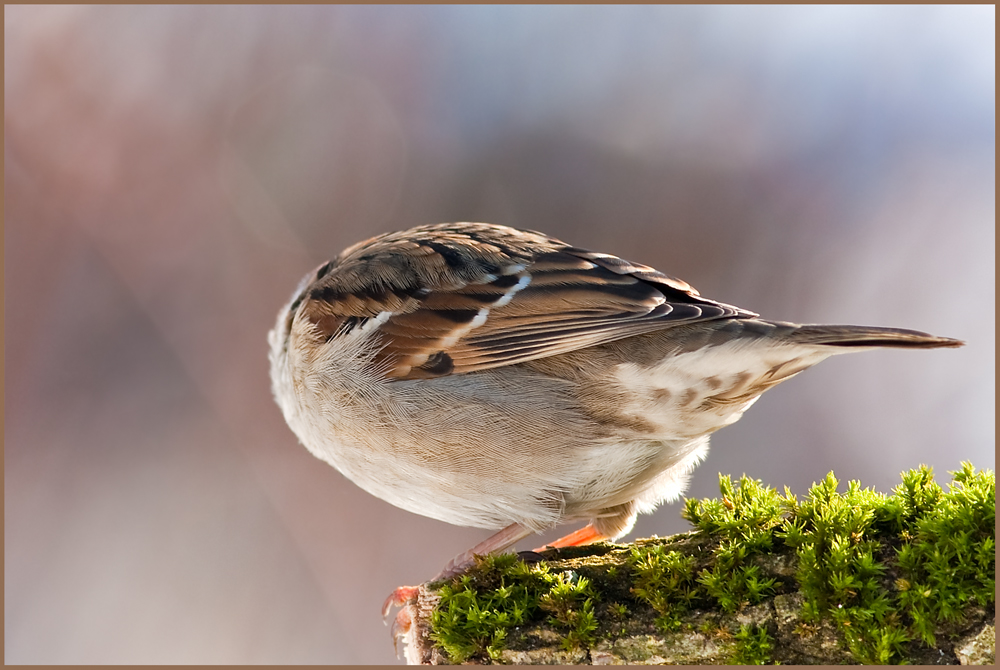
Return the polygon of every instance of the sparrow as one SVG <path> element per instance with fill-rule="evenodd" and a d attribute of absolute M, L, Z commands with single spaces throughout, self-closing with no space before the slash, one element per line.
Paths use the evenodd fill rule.
<path fill-rule="evenodd" d="M 401 508 L 453 524 L 501 530 L 449 562 L 436 580 L 461 572 L 476 556 L 502 551 L 529 535 L 575 520 L 587 525 L 548 546 L 564 547 L 620 538 L 633 527 L 636 517 L 680 496 L 694 467 L 706 457 L 711 433 L 738 420 L 762 393 L 832 355 L 879 347 L 930 348 L 962 346 L 962 341 L 904 329 L 842 325 L 806 325 L 763 319 L 754 312 L 702 297 L 690 284 L 644 265 L 570 245 L 538 232 L 482 223 L 444 223 L 380 235 L 350 247 L 303 278 L 269 334 L 271 388 L 284 417 L 303 445 L 366 491 Z M 387 602 L 383 613 L 413 594 L 402 586 Z"/>

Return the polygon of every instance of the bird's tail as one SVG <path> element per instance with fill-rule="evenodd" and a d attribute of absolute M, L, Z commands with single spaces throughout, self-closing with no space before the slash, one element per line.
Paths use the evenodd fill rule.
<path fill-rule="evenodd" d="M 925 349 L 964 346 L 964 342 L 960 340 L 932 335 L 918 331 L 894 328 L 842 325 L 802 325 L 789 335 L 791 340 L 804 344 L 826 345 L 840 347 L 888 347 Z"/>

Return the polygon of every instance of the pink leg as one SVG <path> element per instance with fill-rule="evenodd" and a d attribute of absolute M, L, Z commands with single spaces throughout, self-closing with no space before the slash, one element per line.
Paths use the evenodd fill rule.
<path fill-rule="evenodd" d="M 482 556 L 501 552 L 510 547 L 520 540 L 532 534 L 531 530 L 525 528 L 519 524 L 515 523 L 503 529 L 467 551 L 453 558 L 432 581 L 445 579 L 461 573 L 472 564 L 476 555 Z"/>
<path fill-rule="evenodd" d="M 551 548 L 561 548 L 579 546 L 585 545 L 600 541 L 609 537 L 596 530 L 592 524 L 588 525 L 553 542 L 543 547 L 538 548 L 533 551 L 537 552 L 541 552 Z"/>

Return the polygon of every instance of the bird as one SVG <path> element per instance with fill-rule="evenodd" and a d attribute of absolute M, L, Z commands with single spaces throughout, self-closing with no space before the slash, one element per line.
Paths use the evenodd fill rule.
<path fill-rule="evenodd" d="M 352 246 L 304 277 L 268 335 L 272 392 L 291 430 L 311 453 L 333 466 L 362 489 L 402 509 L 453 524 L 497 530 L 495 534 L 448 562 L 435 580 L 459 574 L 479 555 L 501 552 L 530 535 L 574 521 L 585 525 L 546 547 L 567 547 L 620 538 L 631 530 L 638 516 L 681 496 L 693 468 L 707 456 L 710 434 L 737 421 L 761 394 L 832 355 L 882 347 L 925 349 L 962 346 L 962 341 L 906 329 L 844 325 L 804 325 L 761 318 L 751 311 L 702 297 L 690 284 L 645 265 L 574 246 L 539 232 L 485 223 L 462 222 L 427 225 L 377 236 Z M 414 594 L 402 586 L 386 601 L 382 615 Z"/>

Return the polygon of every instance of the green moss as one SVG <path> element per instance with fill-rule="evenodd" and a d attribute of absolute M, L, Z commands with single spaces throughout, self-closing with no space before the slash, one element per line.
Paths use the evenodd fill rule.
<path fill-rule="evenodd" d="M 993 604 L 995 567 L 995 478 L 990 470 L 977 474 L 970 464 L 964 463 L 947 493 L 934 483 L 932 470 L 926 466 L 904 473 L 892 496 L 875 493 L 851 481 L 843 495 L 837 492 L 838 482 L 832 473 L 811 488 L 805 501 L 791 508 L 780 535 L 788 546 L 796 548 L 798 561 L 797 579 L 806 598 L 805 614 L 808 621 L 826 617 L 836 623 L 854 657 L 861 662 L 885 664 L 899 661 L 908 642 L 918 638 L 931 647 L 935 645 L 933 630 L 941 624 L 957 622 L 966 604 L 972 601 L 982 606 Z M 890 569 L 902 575 L 886 584 L 885 576 Z"/>
<path fill-rule="evenodd" d="M 594 593 L 591 589 L 589 580 L 573 571 L 566 571 L 546 579 L 549 586 L 549 591 L 541 595 L 539 603 L 542 610 L 550 614 L 549 623 L 557 629 L 566 632 L 562 642 L 563 646 L 567 651 L 591 645 L 594 640 L 593 633 L 597 627 L 593 606 Z M 545 572 L 546 578 L 551 576 Z"/>
<path fill-rule="evenodd" d="M 800 591 L 804 599 L 804 627 L 831 621 L 856 661 L 891 664 L 912 656 L 914 645 L 935 645 L 935 634 L 962 631 L 962 614 L 971 607 L 994 607 L 995 569 L 995 477 L 991 471 L 978 472 L 965 462 L 946 491 L 934 482 L 931 468 L 923 467 L 902 474 L 902 483 L 886 496 L 851 481 L 842 493 L 833 472 L 812 487 L 801 501 L 786 489 L 783 495 L 744 475 L 737 483 L 720 475 L 720 498 L 686 501 L 684 513 L 697 532 L 671 539 L 669 548 L 659 541 L 639 541 L 626 552 L 606 546 L 597 553 L 617 552 L 609 567 L 593 567 L 602 560 L 585 556 L 586 549 L 561 550 L 558 554 L 569 568 L 558 572 L 541 563 L 527 566 L 511 555 L 482 558 L 468 574 L 444 584 L 432 621 L 432 637 L 453 662 L 500 659 L 510 633 L 523 644 L 524 629 L 545 622 L 560 635 L 564 650 L 590 648 L 598 638 L 624 636 L 638 608 L 648 605 L 655 613 L 655 625 L 666 633 L 680 630 L 684 613 L 697 609 L 733 614 L 776 594 Z M 702 633 L 729 636 L 736 642 L 735 663 L 770 663 L 777 651 L 766 628 L 738 625 L 724 616 L 714 623 L 702 622 Z M 598 610 L 598 592 L 606 601 Z"/>
<path fill-rule="evenodd" d="M 770 664 L 775 641 L 767 632 L 766 628 L 748 625 L 743 625 L 734 636 L 736 644 L 736 650 L 732 659 L 733 664 L 744 665 L 759 665 Z"/>
<path fill-rule="evenodd" d="M 594 632 L 597 627 L 594 605 L 595 596 L 589 579 L 571 571 L 552 573 L 545 564 L 526 565 L 512 554 L 477 557 L 475 567 L 467 573 L 443 585 L 439 591 L 440 601 L 432 616 L 432 639 L 445 651 L 452 662 L 459 663 L 472 659 L 500 661 L 509 629 L 537 621 L 547 614 L 549 625 L 565 634 L 561 644 L 568 650 L 591 646 L 594 641 Z"/>
<path fill-rule="evenodd" d="M 774 489 L 766 487 L 744 475 L 736 486 L 728 476 L 720 476 L 720 499 L 686 500 L 683 516 L 703 532 L 719 539 L 709 566 L 700 571 L 697 580 L 708 597 L 716 602 L 723 611 L 733 613 L 748 604 L 756 604 L 775 593 L 775 580 L 761 576 L 760 567 L 749 562 L 756 556 L 770 553 L 773 547 L 775 530 L 782 522 L 788 500 L 776 493 Z"/>
<path fill-rule="evenodd" d="M 786 489 L 784 496 L 745 475 L 735 486 L 729 476 L 720 476 L 720 499 L 686 500 L 684 515 L 697 529 L 718 540 L 707 565 L 697 570 L 691 559 L 655 546 L 633 551 L 634 592 L 660 613 L 664 630 L 676 630 L 682 613 L 694 603 L 709 601 L 725 612 L 734 612 L 774 594 L 782 585 L 762 576 L 752 557 L 786 547 L 795 549 L 798 562 L 796 581 L 805 598 L 805 621 L 833 620 L 857 661 L 885 664 L 900 660 L 909 641 L 918 638 L 932 647 L 935 643 L 933 632 L 941 623 L 956 622 L 970 602 L 985 607 L 994 603 L 995 567 L 995 478 L 989 470 L 977 474 L 971 464 L 963 463 L 947 493 L 934 483 L 932 470 L 925 466 L 902 474 L 902 482 L 889 497 L 849 481 L 846 492 L 838 493 L 838 481 L 832 473 L 812 487 L 802 503 Z M 904 575 L 888 585 L 884 579 L 890 568 Z"/>
<path fill-rule="evenodd" d="M 609 624 L 609 631 L 612 637 L 617 638 L 626 634 L 626 625 L 631 617 L 631 613 L 627 605 L 620 603 L 610 603 L 607 607 L 607 613 Z"/>
<path fill-rule="evenodd" d="M 661 629 L 669 632 L 680 628 L 680 615 L 688 609 L 696 597 L 697 585 L 695 578 L 695 557 L 684 555 L 677 551 L 668 551 L 662 544 L 649 547 L 634 547 L 628 562 L 634 573 L 634 585 L 632 589 L 634 595 L 649 604 L 659 615 L 656 622 Z"/>
<path fill-rule="evenodd" d="M 525 623 L 539 613 L 541 595 L 547 591 L 547 569 L 541 566 L 533 570 L 520 561 L 512 553 L 478 558 L 474 570 L 442 586 L 439 591 L 440 601 L 432 616 L 432 639 L 445 651 L 452 662 L 460 663 L 474 657 L 498 660 L 504 647 L 508 629 Z"/>
<path fill-rule="evenodd" d="M 787 545 L 797 550 L 798 563 L 797 580 L 806 599 L 804 618 L 811 622 L 825 616 L 833 620 L 856 660 L 868 663 L 890 663 L 898 657 L 909 637 L 901 626 L 891 594 L 881 582 L 888 568 L 882 559 L 883 533 L 877 521 L 887 517 L 887 498 L 852 481 L 844 494 L 837 493 L 838 480 L 830 472 L 825 479 L 811 488 L 805 501 L 792 506 L 780 534 Z"/>
<path fill-rule="evenodd" d="M 775 593 L 775 579 L 762 576 L 760 567 L 751 562 L 754 557 L 769 553 L 773 546 L 774 532 L 782 522 L 786 501 L 774 491 L 745 476 L 735 486 L 728 476 L 720 476 L 721 499 L 686 500 L 684 516 L 713 540 L 713 549 L 704 559 L 667 550 L 661 545 L 633 548 L 629 563 L 634 575 L 633 593 L 658 612 L 657 625 L 666 632 L 678 630 L 680 617 L 693 606 L 717 607 L 725 612 L 734 613 L 749 604 L 756 604 Z"/>
<path fill-rule="evenodd" d="M 907 539 L 898 550 L 897 560 L 903 577 L 897 583 L 898 601 L 910 619 L 912 631 L 930 646 L 936 643 L 933 631 L 936 623 L 953 623 L 961 620 L 962 613 L 971 603 L 983 607 L 993 604 L 995 596 L 995 478 L 988 470 L 977 474 L 971 464 L 963 463 L 960 471 L 953 473 L 954 479 L 948 492 L 932 491 L 937 503 L 916 513 L 912 527 L 905 529 Z M 903 489 L 917 484 L 904 478 Z"/>

